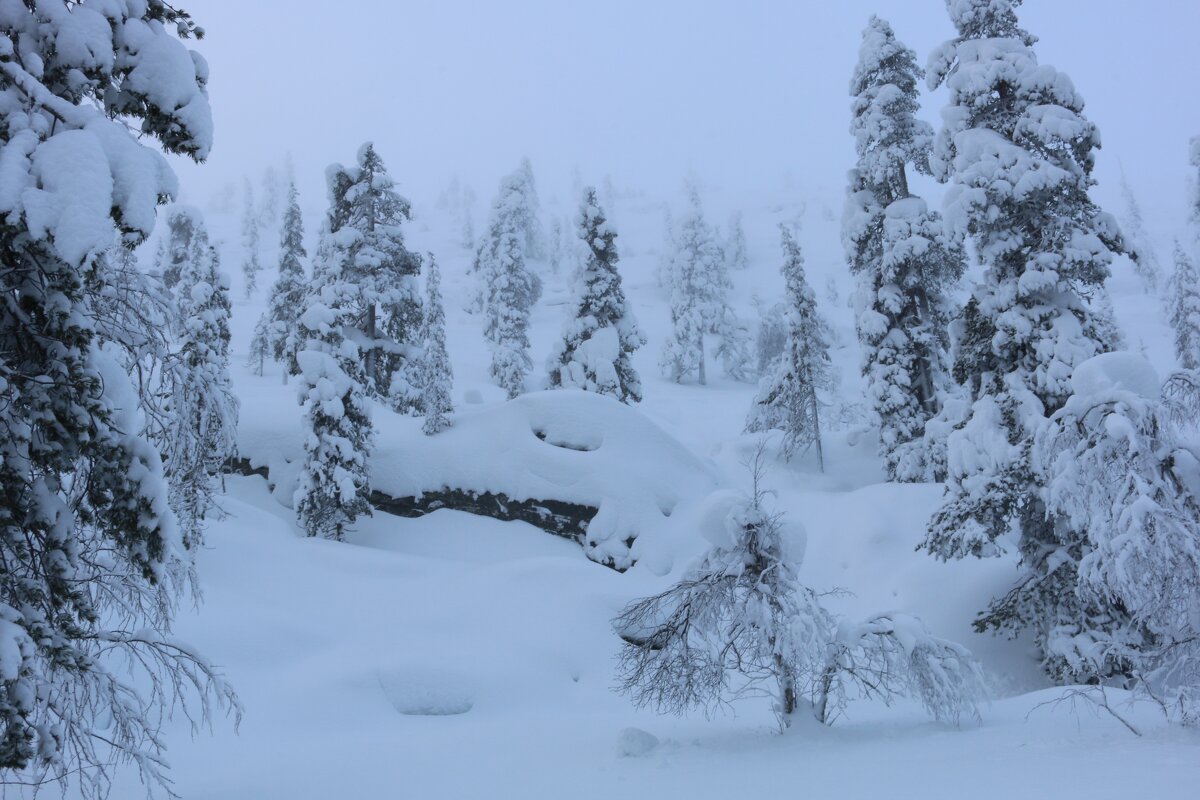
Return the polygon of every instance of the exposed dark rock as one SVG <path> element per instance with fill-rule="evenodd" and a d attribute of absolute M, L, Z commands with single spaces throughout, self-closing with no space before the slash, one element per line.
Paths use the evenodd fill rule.
<path fill-rule="evenodd" d="M 401 517 L 414 518 L 442 509 L 456 510 L 505 521 L 523 521 L 547 532 L 583 544 L 587 526 L 598 510 L 594 507 L 557 500 L 514 500 L 501 493 L 481 492 L 446 487 L 440 490 L 426 492 L 419 496 L 396 498 L 377 490 L 371 491 L 368 500 L 375 509 Z M 227 471 L 234 474 L 260 476 L 270 481 L 268 467 L 253 467 L 247 458 L 230 459 Z"/>

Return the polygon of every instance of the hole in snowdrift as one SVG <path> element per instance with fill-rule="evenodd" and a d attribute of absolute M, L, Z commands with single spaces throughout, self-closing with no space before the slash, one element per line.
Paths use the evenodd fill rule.
<path fill-rule="evenodd" d="M 474 706 L 474 699 L 457 676 L 440 671 L 417 669 L 401 669 L 377 673 L 377 679 L 389 703 L 401 714 L 413 716 L 444 716 L 465 714 Z"/>
<path fill-rule="evenodd" d="M 588 436 L 578 433 L 571 436 L 566 436 L 537 429 L 533 429 L 533 433 L 539 440 L 556 447 L 583 452 L 588 452 L 598 450 L 602 443 L 602 438 L 599 434 L 592 436 Z"/>

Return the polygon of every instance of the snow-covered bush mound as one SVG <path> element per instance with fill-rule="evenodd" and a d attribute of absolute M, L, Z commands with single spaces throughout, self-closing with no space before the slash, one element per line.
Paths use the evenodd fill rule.
<path fill-rule="evenodd" d="M 1083 362 L 1076 367 L 1071 379 L 1073 393 L 1078 396 L 1090 397 L 1096 395 L 1107 395 L 1113 392 L 1129 392 L 1143 399 L 1158 400 L 1161 390 L 1161 382 L 1155 369 L 1143 355 L 1126 351 L 1117 351 L 1097 355 Z"/>
<path fill-rule="evenodd" d="M 457 414 L 451 428 L 435 436 L 424 436 L 416 426 L 380 431 L 371 465 L 372 487 L 395 498 L 449 489 L 502 494 L 513 500 L 554 500 L 597 508 L 597 513 L 588 524 L 584 545 L 589 557 L 621 569 L 631 565 L 630 547 L 639 535 L 660 523 L 682 500 L 704 496 L 717 485 L 714 470 L 634 408 L 604 396 L 573 389 L 526 394 L 506 403 Z"/>

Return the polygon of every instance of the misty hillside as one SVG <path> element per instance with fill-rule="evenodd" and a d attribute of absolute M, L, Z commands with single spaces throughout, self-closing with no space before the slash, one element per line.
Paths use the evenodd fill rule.
<path fill-rule="evenodd" d="M 1191 71 L 1185 39 L 1200 13 L 1179 3 L 1065 5 L 1014 0 L 856 1 L 844 7 L 508 4 L 199 4 L 185 11 L 157 0 L 0 3 L 0 200 L 4 217 L 0 363 L 0 797 L 367 798 L 721 798 L 787 792 L 851 798 L 1192 798 L 1200 769 L 1200 114 L 1168 89 Z"/>

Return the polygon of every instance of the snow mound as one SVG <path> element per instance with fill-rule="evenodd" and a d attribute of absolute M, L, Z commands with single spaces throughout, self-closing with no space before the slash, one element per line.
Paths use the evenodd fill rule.
<path fill-rule="evenodd" d="M 622 757 L 640 757 L 648 754 L 658 747 L 660 741 L 654 735 L 635 727 L 629 727 L 624 729 L 618 734 L 616 747 L 618 755 Z"/>
<path fill-rule="evenodd" d="M 380 430 L 377 453 L 372 460 L 372 486 L 397 499 L 448 489 L 502 494 L 515 501 L 554 500 L 598 509 L 588 525 L 584 545 L 589 558 L 623 569 L 633 564 L 630 549 L 638 536 L 660 524 L 680 502 L 708 494 L 716 485 L 715 470 L 636 410 L 604 395 L 574 390 L 559 390 L 527 394 L 505 403 L 456 414 L 451 428 L 434 436 L 424 436 L 416 426 Z"/>
<path fill-rule="evenodd" d="M 1153 366 L 1141 355 L 1126 351 L 1117 351 L 1094 356 L 1076 367 L 1071 379 L 1073 393 L 1080 396 L 1089 396 L 1117 391 L 1129 392 L 1148 400 L 1157 400 L 1161 392 L 1161 381 Z"/>
<path fill-rule="evenodd" d="M 389 703 L 401 714 L 415 716 L 444 716 L 465 714 L 475 705 L 471 693 L 464 688 L 462 679 L 445 671 L 412 667 L 377 673 L 378 681 Z"/>

